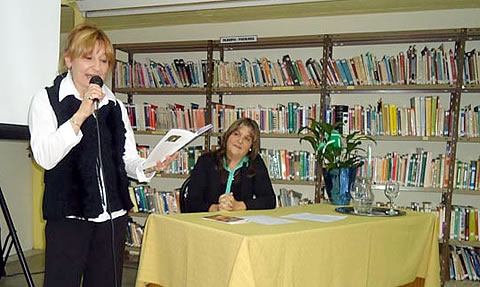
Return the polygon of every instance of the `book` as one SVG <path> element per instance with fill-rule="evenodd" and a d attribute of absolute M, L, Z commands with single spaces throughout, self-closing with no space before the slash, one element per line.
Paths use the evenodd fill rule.
<path fill-rule="evenodd" d="M 245 218 L 238 217 L 225 215 L 217 214 L 213 215 L 211 215 L 203 217 L 203 219 L 212 221 L 224 223 L 229 224 L 236 224 L 245 223 L 249 221 Z"/>
<path fill-rule="evenodd" d="M 144 170 L 155 166 L 157 161 L 161 161 L 165 160 L 166 156 L 174 154 L 174 153 L 187 145 L 195 139 L 213 127 L 211 124 L 209 124 L 199 129 L 194 133 L 193 132 L 181 129 L 172 129 L 164 136 L 162 138 L 153 149 L 143 165 Z"/>

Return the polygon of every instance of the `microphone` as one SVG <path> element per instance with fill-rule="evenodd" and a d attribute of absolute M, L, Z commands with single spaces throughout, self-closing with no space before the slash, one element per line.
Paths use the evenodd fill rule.
<path fill-rule="evenodd" d="M 103 82 L 102 78 L 97 75 L 96 75 L 92 77 L 89 82 L 91 84 L 95 84 L 101 87 L 103 87 Z M 96 97 L 93 101 L 94 101 L 94 104 L 95 112 L 97 112 L 99 107 L 99 101 Z"/>

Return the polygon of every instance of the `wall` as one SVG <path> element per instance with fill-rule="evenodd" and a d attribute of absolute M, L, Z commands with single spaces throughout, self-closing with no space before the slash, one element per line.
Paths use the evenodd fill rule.
<path fill-rule="evenodd" d="M 254 21 L 226 23 L 170 26 L 125 30 L 107 31 L 114 43 L 186 40 L 217 39 L 221 36 L 238 35 L 279 36 L 299 35 L 329 33 L 362 32 L 406 30 L 478 27 L 480 23 L 479 15 L 480 9 L 459 9 L 457 10 L 446 10 L 404 13 L 375 14 L 320 17 Z"/>
<path fill-rule="evenodd" d="M 32 174 L 31 169 L 32 163 L 27 151 L 28 145 L 27 141 L 0 140 L 0 184 L 19 238 L 24 251 L 32 249 L 32 182 L 31 178 Z M 8 233 L 8 229 L 5 223 L 3 212 L 0 216 L 1 238 L 3 243 Z M 15 249 L 12 249 L 12 254 L 15 253 Z"/>

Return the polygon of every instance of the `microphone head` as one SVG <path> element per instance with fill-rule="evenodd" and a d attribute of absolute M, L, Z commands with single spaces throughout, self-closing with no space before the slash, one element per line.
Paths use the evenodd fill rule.
<path fill-rule="evenodd" d="M 102 78 L 97 75 L 96 75 L 91 78 L 89 83 L 92 84 L 96 84 L 100 86 L 101 87 L 103 87 L 103 82 Z"/>

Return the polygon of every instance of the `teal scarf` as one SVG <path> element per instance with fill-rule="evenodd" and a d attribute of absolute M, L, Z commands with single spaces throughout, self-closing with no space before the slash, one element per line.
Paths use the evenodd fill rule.
<path fill-rule="evenodd" d="M 242 167 L 244 163 L 247 163 L 247 167 L 248 165 L 248 161 L 249 159 L 246 155 L 239 163 L 235 169 L 233 170 L 229 170 L 231 169 L 227 166 L 225 156 L 223 159 L 223 166 L 225 170 L 229 172 L 229 174 L 226 186 L 225 193 L 226 194 L 230 194 L 231 190 L 231 186 L 234 179 L 235 172 L 240 168 Z"/>

